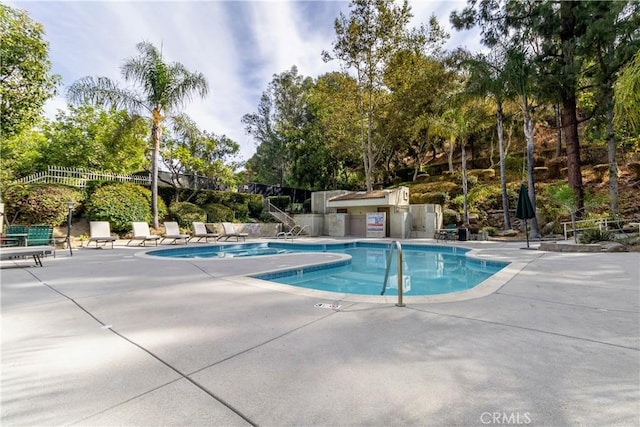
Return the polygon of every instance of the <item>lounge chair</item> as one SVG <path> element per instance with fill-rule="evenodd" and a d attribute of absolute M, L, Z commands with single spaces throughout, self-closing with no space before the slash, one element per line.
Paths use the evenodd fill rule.
<path fill-rule="evenodd" d="M 165 233 L 162 237 L 161 243 L 166 239 L 172 239 L 171 244 L 176 244 L 178 240 L 184 239 L 186 245 L 191 237 L 189 234 L 184 234 L 180 233 L 179 226 L 177 222 L 165 222 L 164 225 L 165 229 Z"/>
<path fill-rule="evenodd" d="M 146 246 L 146 241 L 151 241 L 155 242 L 156 246 L 158 245 L 158 240 L 162 237 L 158 235 L 152 235 L 150 232 L 149 225 L 145 222 L 132 222 L 133 235 L 131 239 L 127 243 L 127 247 L 133 240 L 140 240 L 139 246 Z"/>
<path fill-rule="evenodd" d="M 208 238 L 212 238 L 215 240 L 221 236 L 217 233 L 212 233 L 208 232 L 204 223 L 202 222 L 192 222 L 193 234 L 193 238 L 198 238 L 198 242 L 204 238 L 206 243 L 208 243 Z"/>
<path fill-rule="evenodd" d="M 111 236 L 110 225 L 108 221 L 90 221 L 90 237 L 87 246 L 89 246 L 91 242 L 95 242 L 98 249 L 98 243 L 102 243 L 105 248 L 107 243 L 111 243 L 112 249 L 116 238 Z"/>
<path fill-rule="evenodd" d="M 249 233 L 241 233 L 236 231 L 234 226 L 232 223 L 224 222 L 222 224 L 224 234 L 218 237 L 218 240 L 223 239 L 228 240 L 231 238 L 235 237 L 236 241 L 239 241 L 239 238 L 243 238 L 245 241 Z"/>
<path fill-rule="evenodd" d="M 22 246 L 6 247 L 0 248 L 0 260 L 6 260 L 18 258 L 24 258 L 30 256 L 32 256 L 37 266 L 43 267 L 41 257 L 51 254 L 55 254 L 55 248 L 51 246 L 40 245 L 38 246 Z"/>

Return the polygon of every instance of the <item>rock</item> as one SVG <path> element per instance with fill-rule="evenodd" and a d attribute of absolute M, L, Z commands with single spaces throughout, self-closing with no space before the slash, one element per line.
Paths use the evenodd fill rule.
<path fill-rule="evenodd" d="M 518 231 L 514 230 L 510 229 L 512 230 L 507 230 L 499 232 L 498 235 L 502 237 L 514 237 L 518 235 Z"/>
<path fill-rule="evenodd" d="M 607 252 L 622 252 L 626 251 L 625 246 L 617 242 L 601 242 L 600 244 L 602 248 L 602 251 Z"/>
<path fill-rule="evenodd" d="M 543 236 L 547 236 L 553 234 L 554 222 L 549 222 L 542 227 L 541 233 Z"/>

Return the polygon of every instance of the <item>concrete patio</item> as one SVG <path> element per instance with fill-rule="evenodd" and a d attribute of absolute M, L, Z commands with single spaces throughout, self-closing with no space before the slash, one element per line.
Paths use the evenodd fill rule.
<path fill-rule="evenodd" d="M 142 249 L 117 243 L 115 249 L 84 248 L 43 259 L 44 267 L 26 267 L 34 261 L 1 262 L 2 349 L 1 424 L 9 426 L 81 425 L 85 426 L 130 425 L 223 426 L 234 425 L 288 426 L 459 426 L 497 424 L 551 426 L 574 425 L 640 425 L 640 253 L 560 253 L 520 250 L 522 243 L 464 242 L 484 258 L 515 261 L 520 267 L 487 297 L 436 303 L 406 301 L 407 307 L 355 298 L 339 299 L 282 286 L 264 286 L 236 276 L 318 261 L 319 254 L 300 254 L 237 260 L 166 260 L 141 256 Z M 339 311 L 313 306 L 318 303 L 341 304 Z"/>

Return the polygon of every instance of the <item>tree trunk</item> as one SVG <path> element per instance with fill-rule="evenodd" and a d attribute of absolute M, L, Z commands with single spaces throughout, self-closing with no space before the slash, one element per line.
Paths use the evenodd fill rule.
<path fill-rule="evenodd" d="M 453 162 L 453 157 L 455 145 L 455 138 L 451 137 L 449 143 L 448 161 L 449 173 L 452 174 L 454 173 Z"/>
<path fill-rule="evenodd" d="M 504 138 L 504 125 L 503 123 L 504 119 L 502 106 L 499 102 L 497 110 L 497 131 L 499 147 L 500 169 L 502 200 L 504 223 L 504 229 L 507 230 L 512 228 L 510 219 L 509 202 L 507 190 L 507 183 L 505 159 Z"/>
<path fill-rule="evenodd" d="M 576 216 L 579 220 L 584 214 L 584 189 L 582 181 L 580 158 L 580 146 L 578 128 L 576 92 L 577 82 L 575 57 L 577 22 L 576 13 L 579 3 L 571 1 L 560 2 L 561 26 L 560 30 L 561 52 L 560 60 L 562 64 L 562 81 L 560 91 L 562 102 L 562 123 L 565 136 L 565 142 L 567 157 L 568 181 L 573 190 L 575 196 L 577 209 Z"/>
<path fill-rule="evenodd" d="M 524 112 L 524 131 L 527 143 L 527 161 L 528 183 L 528 195 L 534 208 L 534 212 L 536 212 L 535 182 L 534 171 L 534 128 L 530 110 L 528 107 L 528 102 L 525 98 L 523 102 Z M 537 220 L 537 213 L 535 217 L 531 219 L 531 229 L 529 235 L 529 239 L 535 239 L 540 238 L 540 235 Z"/>
<path fill-rule="evenodd" d="M 562 116 L 563 129 L 565 137 L 565 141 L 567 158 L 568 181 L 573 190 L 576 201 L 576 216 L 579 220 L 584 214 L 583 210 L 584 206 L 584 191 L 581 172 L 580 159 L 580 149 L 575 95 L 566 97 L 568 98 L 563 101 Z"/>
<path fill-rule="evenodd" d="M 160 142 L 162 134 L 162 130 L 160 118 L 160 114 L 155 108 L 153 112 L 152 139 L 153 147 L 152 154 L 151 177 L 151 184 L 152 198 L 151 203 L 153 219 L 153 226 L 156 230 L 159 228 L 158 205 L 158 167 L 160 146 Z"/>
<path fill-rule="evenodd" d="M 372 146 L 372 137 L 373 115 L 373 110 L 372 89 L 369 89 L 369 102 L 367 118 L 368 118 L 367 129 L 367 147 L 366 156 L 368 163 L 366 182 L 367 186 L 367 191 L 373 191 L 373 180 L 374 160 L 374 156 Z"/>
<path fill-rule="evenodd" d="M 554 104 L 554 109 L 556 126 L 557 130 L 557 138 L 556 149 L 555 158 L 562 156 L 562 122 L 560 112 L 560 107 L 556 104 Z"/>
<path fill-rule="evenodd" d="M 466 141 L 462 140 L 461 143 L 461 159 L 462 177 L 463 199 L 463 225 L 469 225 L 468 204 L 468 199 L 467 201 L 468 193 L 468 187 L 466 165 L 466 156 L 465 145 Z"/>
<path fill-rule="evenodd" d="M 613 92 L 610 84 L 608 84 L 605 93 L 606 101 L 607 133 L 608 151 L 609 173 L 610 212 L 612 218 L 617 218 L 619 212 L 618 185 L 618 168 L 616 160 L 616 142 L 613 121 L 614 111 Z"/>

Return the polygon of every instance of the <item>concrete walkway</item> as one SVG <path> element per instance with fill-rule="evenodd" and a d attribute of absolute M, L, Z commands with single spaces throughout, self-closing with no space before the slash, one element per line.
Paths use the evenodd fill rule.
<path fill-rule="evenodd" d="M 574 254 L 519 250 L 523 243 L 467 242 L 484 258 L 516 261 L 522 266 L 490 295 L 473 299 L 436 303 L 406 301 L 404 309 L 393 304 L 320 297 L 287 287 L 262 286 L 235 276 L 318 261 L 318 253 L 235 260 L 164 260 L 140 256 L 142 249 L 124 247 L 120 241 L 114 249 L 77 249 L 72 258 L 65 250 L 43 260 L 44 267 L 22 268 L 34 261 L 1 262 L 2 364 L 1 424 L 6 426 L 97 425 L 262 426 L 458 426 L 500 424 L 550 426 L 577 425 L 640 425 L 640 253 L 592 253 Z M 313 307 L 318 302 L 341 304 L 339 311 Z"/>

